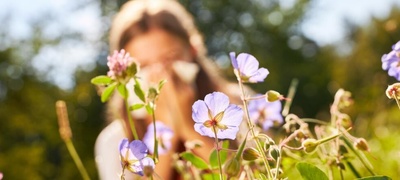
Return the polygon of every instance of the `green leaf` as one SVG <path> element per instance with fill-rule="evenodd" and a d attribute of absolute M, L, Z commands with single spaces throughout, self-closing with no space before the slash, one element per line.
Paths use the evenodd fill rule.
<path fill-rule="evenodd" d="M 129 110 L 131 111 L 140 109 L 141 108 L 145 106 L 145 104 L 135 104 L 131 106 L 130 106 Z"/>
<path fill-rule="evenodd" d="M 145 108 L 148 114 L 151 115 L 153 114 L 153 110 L 151 104 L 151 102 L 145 106 Z"/>
<path fill-rule="evenodd" d="M 208 167 L 207 163 L 199 157 L 195 155 L 190 152 L 184 152 L 180 154 L 181 157 L 186 160 L 190 162 L 197 168 L 200 170 L 207 169 Z"/>
<path fill-rule="evenodd" d="M 163 85 L 168 81 L 164 79 L 165 80 L 161 80 L 158 85 L 158 92 L 160 92 L 162 87 L 163 87 Z"/>
<path fill-rule="evenodd" d="M 220 179 L 219 174 L 213 173 L 205 173 L 201 175 L 201 179 L 204 180 L 218 180 Z"/>
<path fill-rule="evenodd" d="M 98 76 L 91 79 L 91 83 L 97 85 L 107 85 L 111 83 L 113 81 L 109 76 L 101 75 L 102 76 Z"/>
<path fill-rule="evenodd" d="M 301 175 L 304 180 L 328 180 L 328 178 L 326 174 L 321 170 L 315 166 L 311 164 L 305 163 L 297 163 L 296 167 L 298 171 L 299 171 Z"/>
<path fill-rule="evenodd" d="M 140 100 L 142 100 L 142 102 L 145 102 L 145 97 L 143 89 L 142 89 L 140 84 L 138 80 L 136 78 L 134 79 L 135 81 L 134 90 L 135 94 L 139 97 Z"/>
<path fill-rule="evenodd" d="M 117 83 L 112 83 L 112 84 L 107 87 L 106 87 L 101 96 L 101 101 L 104 103 L 105 102 L 109 99 L 113 92 L 116 87 Z"/>
<path fill-rule="evenodd" d="M 387 176 L 371 176 L 369 177 L 359 178 L 356 180 L 391 180 L 391 178 Z"/>
<path fill-rule="evenodd" d="M 210 164 L 211 168 L 211 169 L 215 169 L 219 167 L 218 162 L 218 160 L 216 150 L 212 150 L 214 151 L 210 154 L 209 159 Z M 220 153 L 221 163 L 224 164 L 227 158 L 227 151 L 222 150 L 221 152 L 220 150 Z M 226 149 L 229 148 L 229 141 L 225 140 L 222 144 L 222 148 Z"/>
<path fill-rule="evenodd" d="M 128 98 L 128 91 L 125 84 L 119 84 L 117 88 L 118 91 L 123 98 L 126 99 Z"/>

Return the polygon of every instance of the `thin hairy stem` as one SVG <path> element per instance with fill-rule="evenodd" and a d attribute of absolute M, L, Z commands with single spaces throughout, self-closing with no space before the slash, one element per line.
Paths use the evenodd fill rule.
<path fill-rule="evenodd" d="M 136 131 L 135 125 L 130 112 L 129 107 L 128 98 L 125 98 L 124 100 L 125 102 L 126 110 L 128 118 L 128 119 L 130 126 L 134 139 L 135 140 L 139 140 L 138 135 Z"/>
<path fill-rule="evenodd" d="M 249 110 L 248 112 L 247 102 L 245 98 L 245 93 L 242 80 L 238 77 L 239 86 L 242 94 L 242 98 L 244 109 L 245 115 L 247 120 L 248 126 L 250 129 L 250 131 L 256 143 L 257 149 L 260 153 L 262 156 L 263 163 L 264 163 L 268 179 L 272 179 L 272 177 L 270 171 L 270 167 L 265 153 L 264 152 L 263 148 L 259 140 L 256 136 L 256 134 L 253 128 L 253 124 L 250 119 Z"/>
<path fill-rule="evenodd" d="M 220 174 L 220 180 L 223 180 L 223 176 L 222 165 L 220 156 L 220 152 L 219 152 L 220 150 L 218 140 L 217 133 L 217 131 L 214 125 L 213 128 L 213 129 L 215 136 L 216 150 L 218 162 Z"/>
<path fill-rule="evenodd" d="M 70 140 L 66 140 L 65 143 L 69 152 L 75 163 L 82 177 L 82 179 L 86 180 L 90 180 L 90 178 L 80 158 L 79 157 L 78 153 L 77 153 L 73 144 L 71 140 L 69 139 Z"/>

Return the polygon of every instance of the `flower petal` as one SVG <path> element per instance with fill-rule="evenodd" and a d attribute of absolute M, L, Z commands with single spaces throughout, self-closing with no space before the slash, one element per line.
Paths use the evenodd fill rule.
<path fill-rule="evenodd" d="M 249 82 L 263 82 L 265 78 L 266 78 L 269 73 L 269 71 L 268 70 L 264 68 L 261 68 L 257 70 L 255 74 L 254 74 L 249 78 Z"/>
<path fill-rule="evenodd" d="M 133 157 L 129 157 L 129 161 L 130 160 L 134 159 L 139 160 L 143 158 L 147 155 L 148 150 L 147 146 L 141 141 L 139 140 L 135 140 L 131 142 L 129 147 L 133 155 Z"/>
<path fill-rule="evenodd" d="M 131 171 L 131 172 L 139 175 L 142 176 L 144 175 L 143 170 L 142 162 L 140 161 L 135 161 L 134 163 L 130 163 L 129 167 L 128 165 L 128 170 Z"/>
<path fill-rule="evenodd" d="M 255 57 L 250 54 L 246 53 L 242 53 L 238 55 L 237 60 L 239 68 L 240 73 L 246 76 L 249 76 L 255 72 L 256 72 L 259 66 L 259 63 Z"/>
<path fill-rule="evenodd" d="M 206 95 L 204 100 L 208 108 L 211 112 L 212 118 L 213 118 L 219 113 L 225 110 L 229 105 L 229 100 L 228 96 L 220 92 L 213 92 L 213 93 Z"/>
<path fill-rule="evenodd" d="M 240 127 L 228 127 L 228 129 L 224 130 L 218 130 L 217 137 L 219 139 L 229 139 L 234 140 L 236 137 L 237 132 L 238 134 L 239 128 Z"/>
<path fill-rule="evenodd" d="M 232 64 L 232 65 L 234 68 L 235 69 L 240 69 L 238 67 L 238 63 L 236 57 L 236 53 L 235 52 L 231 52 L 229 53 Z"/>
<path fill-rule="evenodd" d="M 129 149 L 129 140 L 126 138 L 124 138 L 120 143 L 119 148 L 120 154 L 125 160 L 127 153 L 127 152 Z"/>
<path fill-rule="evenodd" d="M 140 162 L 142 163 L 142 166 L 149 166 L 153 168 L 154 170 L 155 164 L 155 163 L 153 159 L 149 157 L 147 157 L 143 158 Z"/>
<path fill-rule="evenodd" d="M 210 138 L 215 138 L 215 135 L 211 128 L 208 128 L 204 126 L 204 125 L 200 123 L 196 123 L 194 126 L 195 131 L 199 133 L 200 135 L 205 136 L 212 137 Z"/>
<path fill-rule="evenodd" d="M 224 116 L 220 122 L 218 123 L 225 125 L 229 128 L 233 126 L 238 127 L 241 123 L 243 119 L 243 111 L 239 106 L 232 104 L 231 103 L 225 111 Z"/>
<path fill-rule="evenodd" d="M 171 139 L 173 136 L 173 132 L 170 128 L 160 121 L 156 121 L 156 131 L 157 139 L 159 140 L 158 145 L 158 153 L 160 154 L 164 154 L 168 152 L 168 151 L 171 147 Z M 154 126 L 152 122 L 148 127 L 146 132 L 143 138 L 143 141 L 148 148 L 150 153 L 154 153 Z"/>
<path fill-rule="evenodd" d="M 210 117 L 208 115 L 208 108 L 205 102 L 201 100 L 197 100 L 192 106 L 192 119 L 196 122 L 204 122 L 210 119 Z"/>

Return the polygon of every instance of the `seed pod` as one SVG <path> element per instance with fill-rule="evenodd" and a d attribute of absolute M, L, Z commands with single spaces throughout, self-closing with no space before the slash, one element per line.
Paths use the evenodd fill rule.
<path fill-rule="evenodd" d="M 307 139 L 302 142 L 302 146 L 304 151 L 305 152 L 310 154 L 314 152 L 317 148 L 320 143 L 315 139 L 309 138 L 311 139 Z"/>
<path fill-rule="evenodd" d="M 259 158 L 260 156 L 259 152 L 255 149 L 251 147 L 252 148 L 247 148 L 243 151 L 242 158 L 245 160 L 249 161 L 253 161 Z"/>
<path fill-rule="evenodd" d="M 276 162 L 279 156 L 280 158 L 280 151 L 278 147 L 279 146 L 274 145 L 270 147 L 269 152 L 270 157 L 272 157 Z"/>
<path fill-rule="evenodd" d="M 240 171 L 240 162 L 235 158 L 231 158 L 233 159 L 228 160 L 225 165 L 224 168 L 224 170 L 228 177 L 234 177 L 238 175 Z"/>
<path fill-rule="evenodd" d="M 367 141 L 363 138 L 358 138 L 354 143 L 354 147 L 360 150 L 365 151 L 370 151 Z"/>
<path fill-rule="evenodd" d="M 282 99 L 282 95 L 278 92 L 273 90 L 270 90 L 266 92 L 266 99 L 268 102 L 272 102 Z"/>

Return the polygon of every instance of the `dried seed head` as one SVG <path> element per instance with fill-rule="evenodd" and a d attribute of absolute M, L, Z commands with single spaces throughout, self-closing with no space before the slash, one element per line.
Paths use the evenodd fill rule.
<path fill-rule="evenodd" d="M 56 110 L 58 119 L 59 127 L 59 132 L 61 137 L 64 141 L 72 138 L 72 135 L 71 128 L 70 128 L 68 116 L 67 109 L 66 105 L 64 101 L 62 101 L 60 100 L 56 102 Z"/>

